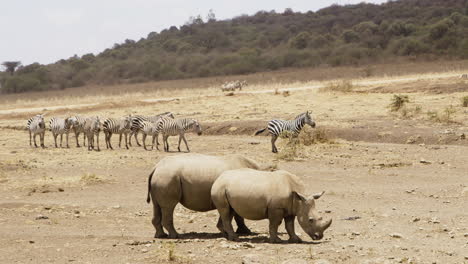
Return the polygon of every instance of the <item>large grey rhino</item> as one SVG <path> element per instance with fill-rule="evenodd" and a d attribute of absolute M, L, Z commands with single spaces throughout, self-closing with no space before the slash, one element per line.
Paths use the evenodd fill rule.
<path fill-rule="evenodd" d="M 286 171 L 279 170 L 272 172 L 268 172 L 251 169 L 238 169 L 224 172 L 214 183 L 211 190 L 211 194 L 212 200 L 219 212 L 223 224 L 223 228 L 227 233 L 229 240 L 238 240 L 237 236 L 233 231 L 231 222 L 234 213 L 246 219 L 254 220 L 269 219 L 269 223 L 270 242 L 275 243 L 282 242 L 277 234 L 277 230 L 283 219 L 285 220 L 285 226 L 290 238 L 288 242 L 301 242 L 301 239 L 295 234 L 294 227 L 294 222 L 296 215 L 301 228 L 314 240 L 318 240 L 323 237 L 323 233 L 331 224 L 331 219 L 325 221 L 317 213 L 315 206 L 315 200 L 320 198 L 323 193 L 314 195 L 307 198 L 301 194 L 303 189 L 303 185 L 298 177 Z"/>
<path fill-rule="evenodd" d="M 216 209 L 211 200 L 210 192 L 212 185 L 223 171 L 242 168 L 263 169 L 269 169 L 274 167 L 270 165 L 262 167 L 254 161 L 239 155 L 235 155 L 220 157 L 191 153 L 179 155 L 166 157 L 158 162 L 149 176 L 147 202 L 153 201 L 153 216 L 152 223 L 156 230 L 155 238 L 167 237 L 163 227 L 169 232 L 169 238 L 177 238 L 178 234 L 174 228 L 173 219 L 173 214 L 175 206 L 180 202 L 183 206 L 191 210 L 202 212 Z M 238 227 L 237 233 L 250 233 L 242 218 L 235 216 Z M 217 226 L 223 232 L 222 224 L 219 218 Z"/>

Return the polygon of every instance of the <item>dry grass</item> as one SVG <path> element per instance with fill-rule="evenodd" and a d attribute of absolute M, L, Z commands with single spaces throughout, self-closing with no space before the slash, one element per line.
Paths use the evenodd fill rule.
<path fill-rule="evenodd" d="M 336 81 L 330 82 L 320 89 L 321 92 L 333 92 L 348 93 L 353 91 L 354 87 L 353 83 L 351 81 L 347 80 L 343 80 L 339 81 Z"/>
<path fill-rule="evenodd" d="M 464 107 L 468 107 L 468 96 L 464 96 L 461 101 L 462 101 L 462 106 Z"/>
<path fill-rule="evenodd" d="M 85 173 L 87 174 L 83 174 L 80 179 L 80 182 L 85 185 L 90 185 L 97 184 L 105 182 L 105 181 L 103 178 L 91 173 Z"/>

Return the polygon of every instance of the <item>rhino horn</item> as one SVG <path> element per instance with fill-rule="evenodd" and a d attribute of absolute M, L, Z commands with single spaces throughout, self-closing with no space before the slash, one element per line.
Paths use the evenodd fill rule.
<path fill-rule="evenodd" d="M 311 196 L 315 199 L 319 199 L 325 192 L 326 191 L 322 191 L 321 193 L 314 194 Z"/>
<path fill-rule="evenodd" d="M 325 223 L 321 228 L 323 232 L 325 230 L 331 225 L 332 222 L 332 219 L 330 219 L 326 222 Z"/>

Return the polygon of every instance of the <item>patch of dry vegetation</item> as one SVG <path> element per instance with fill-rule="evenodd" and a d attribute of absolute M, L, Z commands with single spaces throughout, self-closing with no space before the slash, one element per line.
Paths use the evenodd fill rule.
<path fill-rule="evenodd" d="M 307 154 L 303 151 L 305 146 L 310 146 L 314 144 L 333 144 L 334 140 L 329 136 L 330 132 L 323 128 L 312 129 L 304 128 L 298 136 L 294 136 L 291 132 L 282 132 L 281 138 L 286 138 L 286 143 L 279 151 L 278 158 L 282 160 L 288 161 L 292 161 L 298 158 L 306 158 Z"/>
<path fill-rule="evenodd" d="M 464 107 L 468 107 L 468 96 L 464 96 L 461 101 L 462 101 L 462 106 Z"/>
<path fill-rule="evenodd" d="M 346 93 L 353 92 L 353 91 L 355 87 L 351 81 L 349 80 L 343 80 L 339 81 L 336 81 L 328 82 L 324 87 L 320 88 L 320 91 L 323 92 L 333 92 Z"/>
<path fill-rule="evenodd" d="M 80 178 L 80 182 L 85 185 L 90 185 L 97 184 L 105 182 L 105 181 L 103 178 L 91 173 L 85 173 L 87 174 L 83 174 Z"/>

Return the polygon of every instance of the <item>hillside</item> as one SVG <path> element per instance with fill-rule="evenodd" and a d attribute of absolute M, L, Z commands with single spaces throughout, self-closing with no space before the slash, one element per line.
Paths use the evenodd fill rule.
<path fill-rule="evenodd" d="M 184 25 L 179 28 L 174 26 L 159 32 L 150 32 L 148 36 L 137 41 L 127 39 L 121 44 L 116 44 L 97 55 L 87 54 L 80 57 L 76 56 L 47 65 L 33 64 L 20 67 L 12 74 L 5 72 L 0 75 L 2 93 L 62 89 L 90 84 L 136 83 L 154 80 L 177 79 L 223 75 L 244 74 L 290 67 L 306 67 L 352 65 L 376 63 L 403 58 L 409 60 L 468 59 L 468 0 L 400 0 L 379 5 L 364 4 L 341 6 L 335 5 L 313 12 L 299 13 L 287 8 L 282 14 L 274 11 L 260 11 L 251 16 L 244 15 L 227 20 L 217 21 L 213 12 L 204 20 L 200 17 L 192 18 Z"/>

